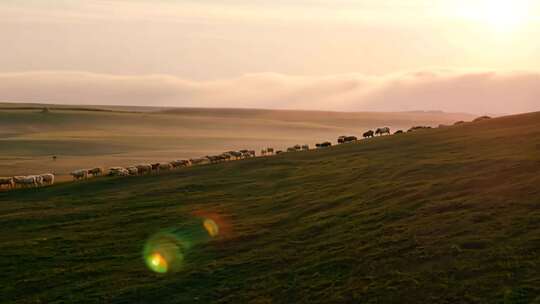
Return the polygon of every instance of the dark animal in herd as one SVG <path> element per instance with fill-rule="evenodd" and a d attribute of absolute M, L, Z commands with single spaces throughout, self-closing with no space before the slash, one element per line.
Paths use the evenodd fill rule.
<path fill-rule="evenodd" d="M 317 143 L 316 146 L 318 148 L 324 148 L 332 146 L 332 143 L 330 142 L 324 142 L 320 143 Z"/>
<path fill-rule="evenodd" d="M 384 128 L 379 128 L 375 131 L 375 135 L 377 135 L 381 136 L 385 134 L 386 134 L 390 135 L 391 133 L 390 132 L 390 128 L 386 127 L 382 127 Z"/>
<path fill-rule="evenodd" d="M 430 129 L 433 127 L 427 126 L 413 126 L 415 127 L 411 127 L 407 132 L 412 132 L 425 129 Z"/>
<path fill-rule="evenodd" d="M 358 140 L 358 138 L 354 136 L 340 136 L 338 139 L 338 143 L 341 144 L 356 141 Z"/>
<path fill-rule="evenodd" d="M 270 155 L 274 154 L 274 149 L 272 148 L 266 148 L 261 150 L 261 155 L 263 156 Z"/>
<path fill-rule="evenodd" d="M 290 147 L 288 147 L 286 151 L 288 152 L 292 152 L 307 151 L 311 148 L 308 147 L 310 146 L 306 144 L 302 145 L 298 145 L 297 143 L 297 145 Z"/>
<path fill-rule="evenodd" d="M 364 138 L 369 138 L 374 137 L 374 133 L 375 134 L 373 130 L 370 130 L 366 132 L 363 135 Z"/>

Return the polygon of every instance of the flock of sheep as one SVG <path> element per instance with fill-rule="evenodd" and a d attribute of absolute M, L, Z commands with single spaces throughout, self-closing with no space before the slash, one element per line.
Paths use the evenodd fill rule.
<path fill-rule="evenodd" d="M 80 169 L 70 173 L 74 180 L 82 180 L 105 175 L 112 176 L 131 176 L 153 174 L 164 172 L 179 168 L 200 165 L 218 163 L 233 160 L 237 160 L 256 157 L 256 152 L 253 150 L 242 150 L 238 151 L 229 151 L 218 155 L 182 160 L 176 160 L 171 162 L 142 164 L 126 167 L 111 167 L 106 171 L 104 168 L 98 167 L 90 169 Z M 54 184 L 55 175 L 51 173 L 38 175 L 7 177 L 0 177 L 0 188 L 5 186 L 9 189 L 35 187 L 39 187 Z M 391 135 L 390 128 L 385 127 L 363 133 L 363 138 L 368 138 L 376 136 Z M 311 149 L 306 143 L 305 145 L 297 145 L 287 148 L 286 152 L 290 152 L 307 151 Z M 338 144 L 342 144 L 359 140 L 354 136 L 340 136 L 337 140 Z M 284 153 L 285 151 L 278 150 L 276 151 L 272 148 L 266 148 L 261 151 L 260 155 L 264 156 Z M 333 146 L 331 142 L 326 141 L 315 145 L 317 149 Z M 432 127 L 424 126 L 416 126 L 409 129 L 407 132 L 411 132 L 422 129 L 429 129 Z M 483 116 L 473 121 L 489 119 L 491 117 Z M 401 129 L 393 134 L 399 134 L 404 133 Z M 456 125 L 464 122 L 459 121 Z M 441 125 L 438 127 L 447 127 Z"/>
<path fill-rule="evenodd" d="M 217 163 L 232 160 L 236 160 L 254 157 L 257 155 L 254 150 L 241 150 L 239 151 L 229 151 L 219 155 L 207 156 L 200 158 L 196 158 L 181 160 L 176 160 L 171 162 L 157 163 L 146 163 L 125 167 L 110 167 L 107 171 L 103 168 L 99 167 L 91 169 L 82 169 L 74 171 L 70 174 L 74 180 L 83 180 L 92 177 L 105 176 L 103 175 L 114 176 L 132 176 L 152 174 L 157 174 L 161 172 L 165 172 L 180 168 L 191 166 Z M 262 155 L 273 154 L 273 148 L 267 148 Z"/>
<path fill-rule="evenodd" d="M 0 177 L 0 188 L 3 186 L 7 186 L 8 189 L 13 189 L 18 187 L 22 188 L 33 187 L 39 187 L 47 185 L 54 185 L 55 175 L 51 173 L 47 173 L 45 174 L 26 176 L 4 177 Z"/>
<path fill-rule="evenodd" d="M 84 180 L 91 177 L 110 176 L 132 176 L 152 174 L 156 174 L 184 167 L 218 163 L 233 160 L 237 160 L 256 157 L 256 152 L 253 150 L 242 150 L 238 151 L 229 151 L 218 155 L 208 156 L 183 160 L 176 160 L 171 162 L 157 163 L 139 164 L 127 167 L 112 167 L 107 170 L 105 168 L 99 167 L 88 169 L 82 169 L 76 170 L 70 173 L 74 180 Z M 51 173 L 38 175 L 7 177 L 0 177 L 0 188 L 5 185 L 8 189 L 38 187 L 54 184 L 55 175 Z M 390 134 L 390 129 L 386 127 L 364 133 L 364 137 L 372 137 L 377 134 L 381 135 Z M 304 145 L 297 145 L 287 148 L 286 152 L 308 151 L 311 148 L 306 144 Z M 260 155 L 265 156 L 284 153 L 285 152 L 280 150 L 276 151 L 272 148 L 261 149 Z M 353 136 L 342 136 L 337 139 L 339 144 L 358 140 Z M 333 145 L 329 142 L 317 143 L 316 148 L 324 148 Z"/>

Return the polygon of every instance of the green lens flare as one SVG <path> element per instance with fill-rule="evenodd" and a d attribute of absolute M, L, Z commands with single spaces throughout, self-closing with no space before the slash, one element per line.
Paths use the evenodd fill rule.
<path fill-rule="evenodd" d="M 184 261 L 185 251 L 192 245 L 188 241 L 172 233 L 159 233 L 150 238 L 145 245 L 143 255 L 146 264 L 149 269 L 157 273 L 163 274 L 180 270 Z"/>
<path fill-rule="evenodd" d="M 186 259 L 196 253 L 191 251 L 199 245 L 206 243 L 219 236 L 227 231 L 227 225 L 224 225 L 219 216 L 215 215 L 213 216 L 202 216 L 183 221 L 181 227 L 171 227 L 151 236 L 145 244 L 143 250 L 143 259 L 147 267 L 152 271 L 159 274 L 167 274 L 182 270 L 186 265 Z"/>
<path fill-rule="evenodd" d="M 146 258 L 147 266 L 152 270 L 155 272 L 160 273 L 167 273 L 168 269 L 168 264 L 167 262 L 159 252 L 156 252 Z"/>

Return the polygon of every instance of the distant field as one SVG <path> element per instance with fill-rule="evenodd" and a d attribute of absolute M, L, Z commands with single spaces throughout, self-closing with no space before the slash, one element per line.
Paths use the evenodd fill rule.
<path fill-rule="evenodd" d="M 161 175 L 121 178 L 102 178 L 38 189 L 19 190 L 0 193 L 0 225 L 4 231 L 0 235 L 0 303 L 449 303 L 540 303 L 540 112 L 374 139 L 325 149 L 188 168 Z M 222 233 L 214 240 L 195 243 L 184 252 L 183 268 L 178 272 L 162 275 L 148 271 L 142 256 L 142 249 L 147 239 L 157 232 L 172 231 L 187 238 L 197 236 L 188 229 L 195 221 L 194 214 L 217 214 L 223 219 Z M 142 133 L 160 122 L 176 131 L 191 118 L 159 114 L 155 116 L 111 114 L 108 118 L 77 113 L 56 113 L 54 121 L 74 125 L 82 121 L 99 122 L 100 127 L 116 121 L 144 120 L 144 125 L 130 124 Z M 21 113 L 15 121 L 35 121 L 38 114 Z M 129 145 L 131 140 L 120 140 L 119 154 Z M 166 143 L 164 138 L 148 136 L 150 142 Z M 303 123 L 299 135 L 313 131 Z M 337 135 L 347 129 L 335 128 Z M 214 125 L 200 125 L 203 130 Z M 40 138 L 36 132 L 30 138 Z"/>
<path fill-rule="evenodd" d="M 0 176 L 35 174 L 53 172 L 64 177 L 72 170 L 92 166 L 124 166 L 141 162 L 162 161 L 201 156 L 245 148 L 259 151 L 267 147 L 282 149 L 295 144 L 311 144 L 325 140 L 335 141 L 338 136 L 346 134 L 360 136 L 365 130 L 388 125 L 394 129 L 405 129 L 415 125 L 429 125 L 450 124 L 459 120 L 470 120 L 475 117 L 464 114 L 450 114 L 434 112 L 387 113 L 348 113 L 305 111 L 240 110 L 236 109 L 174 109 L 131 107 L 82 107 L 49 105 L 50 113 L 40 113 L 44 106 L 32 104 L 0 104 Z M 52 155 L 59 156 L 57 161 L 52 161 Z"/>

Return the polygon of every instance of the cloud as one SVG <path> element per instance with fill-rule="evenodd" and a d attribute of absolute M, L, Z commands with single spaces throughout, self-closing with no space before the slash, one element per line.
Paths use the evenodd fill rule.
<path fill-rule="evenodd" d="M 0 101 L 37 102 L 66 104 L 139 105 L 206 107 L 272 108 L 287 109 L 312 109 L 358 111 L 390 111 L 439 110 L 451 112 L 492 113 L 516 113 L 540 110 L 540 72 L 509 72 L 432 69 L 428 70 L 380 76 L 370 76 L 354 74 L 314 77 L 285 75 L 272 73 L 250 74 L 236 78 L 212 81 L 192 81 L 168 75 L 127 76 L 100 74 L 84 72 L 45 71 L 14 73 L 0 73 Z"/>

